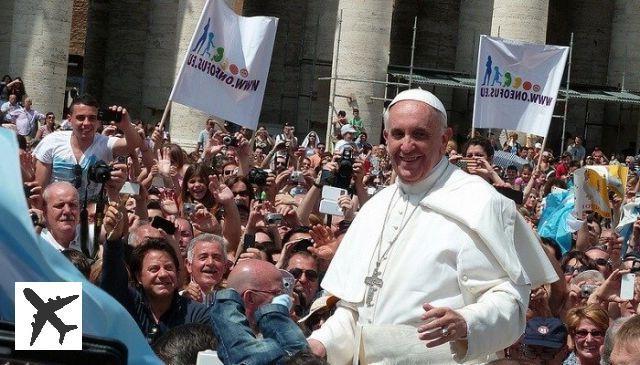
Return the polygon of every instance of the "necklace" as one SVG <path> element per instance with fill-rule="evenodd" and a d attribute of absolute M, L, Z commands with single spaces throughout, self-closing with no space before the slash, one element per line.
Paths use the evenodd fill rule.
<path fill-rule="evenodd" d="M 375 248 L 377 252 L 377 257 L 374 269 L 370 276 L 365 277 L 364 282 L 367 287 L 367 291 L 365 299 L 365 303 L 367 307 L 373 306 L 373 299 L 377 291 L 382 288 L 384 283 L 382 279 L 383 272 L 379 270 L 381 265 L 387 258 L 391 249 L 403 230 L 411 219 L 413 215 L 420 205 L 419 202 L 423 200 L 426 196 L 434 187 L 437 181 L 445 174 L 448 169 L 448 162 L 445 168 L 438 178 L 434 180 L 434 184 L 419 198 L 416 205 L 411 211 L 408 217 L 405 219 L 408 207 L 406 208 L 402 219 L 402 223 L 394 237 L 390 240 L 387 248 L 381 254 L 382 248 L 382 241 L 387 220 L 389 216 L 389 212 L 394 201 L 395 196 L 399 189 L 397 185 L 390 200 L 385 216 L 381 233 Z"/>

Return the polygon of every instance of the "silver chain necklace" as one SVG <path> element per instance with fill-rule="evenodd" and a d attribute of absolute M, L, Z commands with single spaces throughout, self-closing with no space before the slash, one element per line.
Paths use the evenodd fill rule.
<path fill-rule="evenodd" d="M 420 205 L 420 203 L 435 186 L 436 182 L 441 178 L 448 169 L 448 162 L 444 170 L 436 180 L 434 180 L 434 184 L 420 197 L 416 205 L 412 210 L 406 220 L 405 219 L 406 213 L 408 208 L 405 209 L 402 220 L 403 223 L 394 237 L 389 241 L 389 245 L 381 255 L 382 241 L 387 221 L 395 196 L 399 189 L 397 185 L 390 200 L 385 216 L 381 233 L 375 248 L 377 255 L 376 263 L 373 271 L 370 276 L 365 277 L 364 283 L 368 287 L 365 300 L 366 307 L 371 307 L 373 304 L 373 299 L 377 291 L 382 288 L 383 283 L 382 276 L 383 272 L 380 271 L 380 266 L 387 258 L 391 249 L 403 230 L 411 219 L 413 215 Z"/>

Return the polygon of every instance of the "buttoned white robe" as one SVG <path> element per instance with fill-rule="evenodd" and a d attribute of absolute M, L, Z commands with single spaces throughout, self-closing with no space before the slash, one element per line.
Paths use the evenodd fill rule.
<path fill-rule="evenodd" d="M 517 340 L 524 330 L 531 284 L 537 285 L 558 279 L 535 235 L 517 212 L 514 203 L 501 195 L 481 178 L 466 173 L 442 159 L 425 180 L 413 185 L 397 184 L 382 190 L 362 208 L 344 238 L 322 283 L 322 288 L 342 299 L 334 315 L 310 337 L 323 343 L 327 351 L 329 364 L 337 365 L 354 363 L 369 364 L 415 364 L 480 363 Z M 468 339 L 429 349 L 418 338 L 416 328 L 422 323 L 423 303 L 456 309 L 468 324 Z M 377 258 L 382 255 L 397 233 L 401 232 L 381 266 L 383 285 L 375 294 L 373 307 L 365 304 L 366 287 L 363 280 L 373 272 Z M 382 233 L 381 250 L 376 246 Z"/>

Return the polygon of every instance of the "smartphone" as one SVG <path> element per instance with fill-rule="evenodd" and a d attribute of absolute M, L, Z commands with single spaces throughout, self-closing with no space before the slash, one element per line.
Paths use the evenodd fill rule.
<path fill-rule="evenodd" d="M 323 200 L 332 200 L 337 202 L 338 199 L 342 196 L 347 194 L 347 190 L 335 187 L 329 186 L 323 186 L 322 192 L 322 196 L 321 196 Z"/>
<path fill-rule="evenodd" d="M 134 182 L 126 181 L 122 187 L 119 193 L 122 194 L 133 196 L 138 196 L 140 191 L 140 186 L 139 184 Z"/>
<path fill-rule="evenodd" d="M 120 112 L 115 111 L 105 107 L 103 107 L 98 110 L 97 119 L 101 121 L 104 124 L 108 124 L 112 121 L 118 123 L 121 121 L 122 117 L 122 113 Z"/>
<path fill-rule="evenodd" d="M 151 226 L 158 229 L 162 229 L 165 232 L 170 235 L 174 234 L 176 230 L 175 225 L 170 221 L 166 219 L 159 216 L 156 216 L 152 219 Z"/>
<path fill-rule="evenodd" d="M 344 214 L 343 210 L 340 207 L 337 202 L 338 201 L 330 200 L 326 200 L 322 199 L 320 203 L 319 210 L 320 213 L 339 216 L 343 216 Z"/>
<path fill-rule="evenodd" d="M 634 290 L 636 274 L 632 273 L 629 273 L 622 275 L 621 280 L 620 294 L 620 298 L 624 300 L 632 300 L 634 297 Z"/>

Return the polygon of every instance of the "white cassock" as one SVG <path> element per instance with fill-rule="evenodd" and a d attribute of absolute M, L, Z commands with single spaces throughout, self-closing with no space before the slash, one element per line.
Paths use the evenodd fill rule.
<path fill-rule="evenodd" d="M 432 364 L 483 363 L 494 357 L 496 352 L 514 343 L 524 331 L 526 321 L 525 317 L 531 286 L 559 280 L 535 234 L 517 212 L 514 202 L 501 195 L 490 185 L 479 177 L 467 174 L 443 158 L 424 180 L 412 185 L 397 183 L 381 191 L 362 208 L 343 239 L 322 283 L 323 288 L 341 299 L 335 313 L 310 338 L 320 341 L 326 347 L 328 360 L 331 365 L 356 364 Z M 418 338 L 417 327 L 423 323 L 424 302 L 439 307 L 450 307 L 463 316 L 468 326 L 467 340 L 454 342 L 429 349 Z M 380 265 L 382 284 L 369 299 L 365 277 L 371 277 L 379 257 L 388 249 L 388 256 Z"/>

